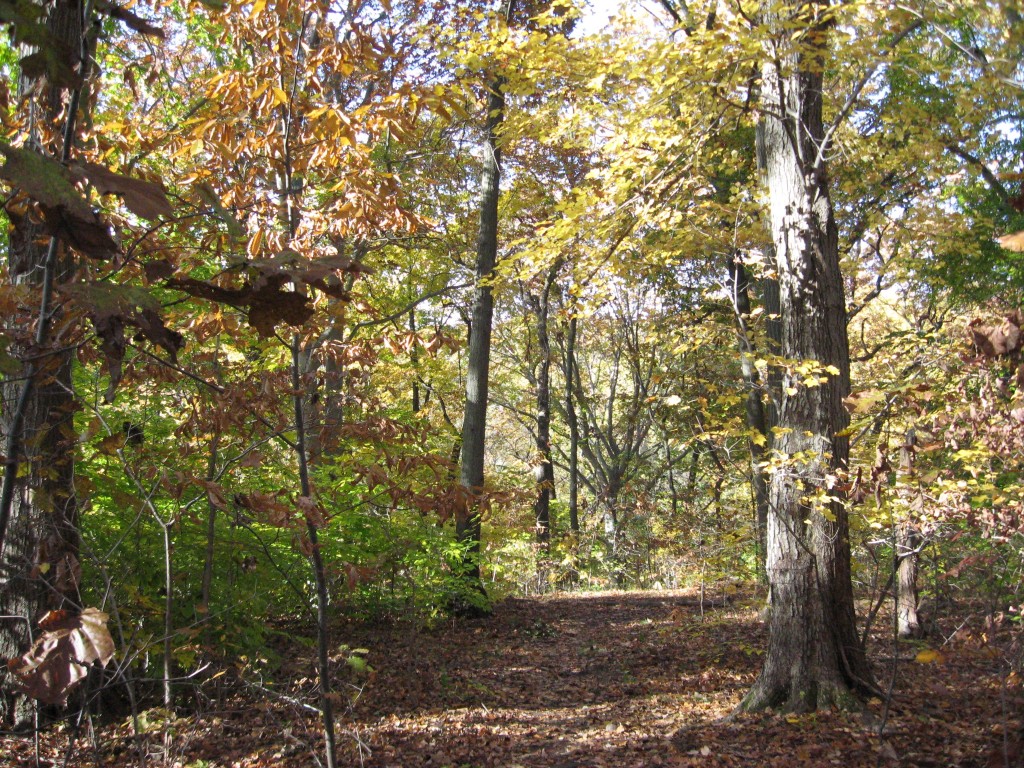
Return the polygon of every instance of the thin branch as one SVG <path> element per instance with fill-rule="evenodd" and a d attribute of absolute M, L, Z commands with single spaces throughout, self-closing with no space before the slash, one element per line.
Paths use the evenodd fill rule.
<path fill-rule="evenodd" d="M 401 309 L 384 317 L 365 321 L 355 324 L 351 329 L 352 334 L 361 329 L 389 323 L 399 319 L 406 315 L 420 304 L 428 300 L 447 293 L 451 291 L 472 287 L 474 283 L 460 283 L 462 284 L 450 285 L 422 295 L 405 306 Z"/>
<path fill-rule="evenodd" d="M 865 71 L 860 80 L 855 84 L 848 97 L 846 102 L 838 112 L 827 129 L 820 143 L 814 165 L 815 170 L 822 171 L 825 166 L 827 151 L 836 132 L 854 109 L 864 89 L 878 70 L 885 59 L 880 59 Z M 887 53 L 891 52 L 908 36 L 924 26 L 924 21 L 919 18 L 895 36 L 887 47 Z"/>
<path fill-rule="evenodd" d="M 954 143 L 947 143 L 945 148 L 956 156 L 977 167 L 983 178 L 1000 199 L 1001 203 L 1009 210 L 1010 206 L 1010 194 L 998 178 L 982 160 L 959 145 Z"/>

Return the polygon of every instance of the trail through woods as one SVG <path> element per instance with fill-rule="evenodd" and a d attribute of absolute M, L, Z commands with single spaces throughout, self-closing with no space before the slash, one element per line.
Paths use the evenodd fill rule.
<path fill-rule="evenodd" d="M 506 600 L 491 619 L 449 620 L 429 629 L 408 624 L 340 625 L 334 634 L 351 649 L 366 648 L 370 671 L 337 658 L 340 765 L 577 768 L 661 766 L 1020 766 L 1019 734 L 1024 706 L 1019 680 L 1007 678 L 999 643 L 968 622 L 952 638 L 941 632 L 919 645 L 903 643 L 896 648 L 895 697 L 881 737 L 882 702 L 868 705 L 874 732 L 862 717 L 829 712 L 802 716 L 746 715 L 723 722 L 756 676 L 766 639 L 754 598 L 702 604 L 693 592 L 637 592 Z M 315 714 L 300 705 L 316 702 L 313 644 L 298 641 L 298 628 L 289 625 L 273 635 L 279 660 L 270 693 L 227 673 L 182 703 L 177 718 L 169 722 L 150 710 L 144 717 L 148 732 L 133 740 L 127 718 L 91 730 L 84 724 L 70 752 L 67 726 L 44 734 L 42 748 L 45 765 L 137 765 L 140 748 L 149 755 L 147 764 L 214 768 L 316 765 L 312 752 L 323 748 Z M 889 684 L 894 658 L 892 640 L 878 633 L 868 648 L 879 680 Z M 33 765 L 31 738 L 0 739 L 0 753 L 18 767 Z"/>

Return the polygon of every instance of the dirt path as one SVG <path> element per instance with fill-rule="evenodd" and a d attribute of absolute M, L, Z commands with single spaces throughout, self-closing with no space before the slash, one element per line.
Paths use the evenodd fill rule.
<path fill-rule="evenodd" d="M 836 713 L 784 717 L 767 714 L 718 722 L 734 708 L 757 674 L 766 636 L 753 607 L 738 603 L 701 607 L 693 593 L 649 592 L 507 600 L 490 619 L 449 621 L 427 630 L 409 625 L 339 627 L 336 638 L 351 648 L 368 648 L 369 674 L 350 668 L 339 656 L 341 765 L 374 768 L 429 766 L 460 768 L 629 768 L 645 766 L 1002 766 L 1004 761 L 991 754 L 1005 730 L 1019 732 L 1022 709 L 1021 687 L 1005 686 L 998 652 L 967 633 L 944 644 L 940 657 L 927 664 L 915 662 L 916 647 L 902 645 L 897 654 L 896 698 L 881 738 L 858 718 Z M 311 752 L 321 747 L 317 719 L 298 702 L 315 700 L 309 647 L 281 641 L 282 666 L 274 694 L 253 691 L 173 722 L 169 764 L 194 768 L 316 765 Z M 97 733 L 97 749 L 83 747 L 71 765 L 127 765 L 132 746 L 125 724 Z M 891 676 L 893 649 L 874 645 L 878 679 L 887 684 Z M 67 740 L 51 734 L 45 747 L 52 755 L 66 754 Z M 26 744 L 0 740 L 0 752 L 26 756 Z M 164 745 L 153 733 L 149 753 L 159 755 Z M 876 720 L 884 714 L 881 701 L 869 706 Z M 1016 765 L 1011 741 L 1009 765 Z"/>

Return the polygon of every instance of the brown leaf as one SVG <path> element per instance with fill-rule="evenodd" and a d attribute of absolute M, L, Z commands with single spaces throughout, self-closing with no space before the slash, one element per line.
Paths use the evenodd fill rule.
<path fill-rule="evenodd" d="M 210 481 L 202 480 L 201 484 L 207 492 L 208 498 L 211 504 L 218 509 L 227 509 L 229 506 L 222 487 L 217 483 Z"/>
<path fill-rule="evenodd" d="M 248 316 L 249 323 L 261 336 L 269 337 L 274 334 L 276 326 L 282 322 L 299 327 L 312 317 L 313 309 L 306 297 L 299 293 L 279 291 L 275 293 L 263 293 L 260 298 L 254 299 L 249 309 Z"/>
<path fill-rule="evenodd" d="M 112 194 L 122 197 L 127 208 L 136 215 L 148 220 L 156 220 L 162 217 L 169 217 L 173 215 L 173 209 L 161 184 L 118 174 L 99 164 L 88 162 L 72 165 L 72 172 L 85 178 L 94 186 L 101 195 Z"/>
<path fill-rule="evenodd" d="M 125 329 L 130 326 L 139 329 L 134 340 L 145 339 L 165 350 L 174 362 L 184 343 L 184 337 L 179 333 L 165 326 L 159 312 L 161 305 L 148 290 L 139 286 L 120 285 L 105 283 L 80 283 L 61 287 L 61 291 L 71 297 L 85 309 L 101 342 L 100 347 L 106 359 L 110 385 L 105 396 L 108 403 L 113 400 L 114 392 L 121 379 L 121 365 L 127 345 Z"/>
<path fill-rule="evenodd" d="M 1012 234 L 1005 235 L 996 239 L 999 244 L 1002 248 L 1016 252 L 1024 252 L 1024 231 L 1020 231 Z"/>
<path fill-rule="evenodd" d="M 175 273 L 176 267 L 169 261 L 165 259 L 147 262 L 143 266 L 147 282 L 152 283 L 169 277 Z"/>
<path fill-rule="evenodd" d="M 321 506 L 308 496 L 299 496 L 296 500 L 296 505 L 305 518 L 308 523 L 316 527 L 320 527 L 325 524 L 326 519 Z"/>
<path fill-rule="evenodd" d="M 43 79 L 59 88 L 72 89 L 80 87 L 83 81 L 77 69 L 79 61 L 78 53 L 48 26 L 44 17 L 47 10 L 46 5 L 28 0 L 4 0 L 0 5 L 0 22 L 7 26 L 11 34 L 11 42 L 16 46 L 25 45 L 36 50 L 19 62 L 23 74 L 30 79 Z"/>
<path fill-rule="evenodd" d="M 27 693 L 45 703 L 56 704 L 65 702 L 70 689 L 87 674 L 87 666 L 98 661 L 103 667 L 114 657 L 114 644 L 106 625 L 107 615 L 90 607 L 79 614 L 69 611 L 51 611 L 40 620 L 39 625 L 43 632 L 30 649 L 23 656 L 8 661 L 8 669 Z"/>
<path fill-rule="evenodd" d="M 283 322 L 295 325 L 302 325 L 313 315 L 313 309 L 307 296 L 293 291 L 282 291 L 283 285 L 291 279 L 283 273 L 260 276 L 255 285 L 247 282 L 239 289 L 226 288 L 191 278 L 175 278 L 167 281 L 167 287 L 180 289 L 191 295 L 247 310 L 250 325 L 266 338 L 273 335 L 277 324 Z"/>
<path fill-rule="evenodd" d="M 1022 349 L 1022 334 L 1019 318 L 1011 314 L 1006 317 L 1000 325 L 996 326 L 983 325 L 977 320 L 972 321 L 969 326 L 973 343 L 982 354 L 990 358 L 1014 354 Z"/>
<path fill-rule="evenodd" d="M 235 499 L 240 505 L 253 512 L 259 518 L 260 522 L 277 527 L 288 527 L 292 521 L 292 509 L 286 504 L 280 501 L 275 495 L 256 492 L 246 494 L 236 494 Z"/>
<path fill-rule="evenodd" d="M 136 341 L 141 336 L 165 350 L 170 355 L 172 362 L 177 362 L 177 353 L 184 345 L 184 338 L 182 334 L 166 327 L 161 317 L 154 311 L 150 309 L 144 309 L 139 313 L 135 314 L 129 321 L 140 329 Z"/>
<path fill-rule="evenodd" d="M 0 146 L 0 152 L 7 158 L 0 172 L 0 176 L 37 203 L 48 232 L 89 257 L 99 259 L 110 259 L 120 251 L 111 234 L 109 227 L 99 219 L 86 200 L 73 186 L 64 167 L 59 163 L 30 149 Z"/>
<path fill-rule="evenodd" d="M 59 88 L 73 90 L 81 87 L 84 82 L 80 74 L 75 71 L 75 57 L 70 47 L 58 39 L 53 38 L 53 47 L 48 46 L 24 57 L 18 62 L 23 76 L 30 80 L 46 80 Z"/>

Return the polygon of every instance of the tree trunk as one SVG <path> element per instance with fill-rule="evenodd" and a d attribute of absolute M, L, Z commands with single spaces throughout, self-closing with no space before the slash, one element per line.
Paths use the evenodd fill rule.
<path fill-rule="evenodd" d="M 326 572 L 320 545 L 318 524 L 314 516 L 307 511 L 305 515 L 309 549 L 308 556 L 313 574 L 316 594 L 317 645 L 318 651 L 317 671 L 320 691 L 321 716 L 325 737 L 326 768 L 336 768 L 336 738 L 330 663 L 331 648 L 329 618 L 329 601 Z M 304 394 L 302 383 L 305 371 L 303 361 L 304 356 L 300 336 L 295 334 L 291 347 L 291 358 L 296 457 L 298 462 L 301 497 L 313 505 L 313 494 L 309 476 L 309 465 L 306 444 L 306 424 L 304 412 Z"/>
<path fill-rule="evenodd" d="M 849 421 L 842 401 L 849 391 L 849 357 L 843 284 L 838 261 L 838 236 L 828 191 L 824 157 L 821 89 L 828 28 L 825 1 L 787 6 L 768 22 L 777 32 L 767 50 L 762 72 L 765 161 L 782 310 L 782 355 L 794 361 L 815 361 L 830 368 L 820 386 L 805 386 L 799 374 L 784 375 L 775 450 L 787 463 L 771 476 L 767 538 L 767 569 L 772 599 L 769 646 L 761 674 L 739 707 L 748 711 L 772 707 L 796 711 L 860 706 L 855 694 L 875 691 L 865 654 L 856 632 L 850 566 L 848 513 L 838 487 L 845 477 L 850 443 L 843 433 Z"/>
<path fill-rule="evenodd" d="M 548 273 L 539 295 L 531 293 L 529 299 L 536 321 L 536 330 L 538 343 L 539 363 L 536 380 L 536 395 L 537 423 L 535 468 L 536 494 L 534 507 L 537 541 L 545 552 L 549 549 L 551 533 L 550 503 L 554 490 L 554 478 L 551 451 L 550 387 L 551 347 L 548 331 L 548 323 L 550 294 L 556 273 L 557 267 Z"/>
<path fill-rule="evenodd" d="M 896 603 L 898 636 L 902 638 L 915 638 L 921 636 L 921 629 L 917 612 L 918 603 L 917 578 L 919 556 L 918 552 L 921 542 L 920 532 L 909 522 L 902 522 L 897 526 L 896 575 Z"/>
<path fill-rule="evenodd" d="M 412 369 L 414 377 L 412 385 L 411 402 L 412 414 L 415 416 L 421 409 L 421 405 L 419 385 L 419 345 L 414 341 L 410 348 L 410 365 Z M 415 308 L 409 310 L 409 331 L 414 337 L 417 333 Z"/>
<path fill-rule="evenodd" d="M 26 363 L 25 374 L 4 386 L 2 430 L 7 451 L 10 497 L 3 515 L 6 525 L 0 539 L 0 658 L 17 657 L 29 647 L 38 618 L 47 610 L 77 603 L 79 560 L 78 506 L 74 488 L 74 467 L 77 439 L 72 420 L 76 405 L 72 381 L 73 350 L 49 350 L 46 329 L 63 322 L 58 311 L 49 310 L 44 299 L 33 356 L 48 351 L 41 363 Z M 70 280 L 75 267 L 74 257 L 59 241 L 50 240 L 28 216 L 11 216 L 9 255 L 10 274 L 15 282 L 42 289 Z M 64 91 L 52 85 L 37 95 L 35 81 L 23 77 L 19 87 L 31 112 L 27 145 L 57 153 L 60 160 L 70 156 L 76 117 L 73 107 L 66 118 L 62 147 L 57 136 L 44 147 L 41 131 L 58 131 L 65 106 Z M 82 5 L 75 0 L 57 0 L 51 8 L 46 24 L 52 33 L 79 57 L 85 47 Z M 5 666 L 0 665 L 0 721 L 21 728 L 32 725 L 32 703 L 8 679 Z"/>
<path fill-rule="evenodd" d="M 748 323 L 752 312 L 749 291 L 749 279 L 744 265 L 737 254 L 729 263 L 729 279 L 736 322 L 742 374 L 747 391 L 746 406 L 746 423 L 751 432 L 748 444 L 751 457 L 751 481 L 754 493 L 755 519 L 758 547 L 758 559 L 759 571 L 764 575 L 766 546 L 766 536 L 769 504 L 768 493 L 768 481 L 764 471 L 765 459 L 772 446 L 763 401 L 763 389 L 760 376 L 754 360 L 755 351 Z"/>
<path fill-rule="evenodd" d="M 576 362 L 577 319 L 574 314 L 569 320 L 567 333 L 565 354 L 566 418 L 570 438 L 568 475 L 569 495 L 568 501 L 570 524 L 570 529 L 575 533 L 579 533 L 580 529 L 578 511 L 579 481 L 579 450 L 580 434 L 578 417 L 575 406 L 574 385 L 577 376 Z"/>
<path fill-rule="evenodd" d="M 466 402 L 463 421 L 460 481 L 466 493 L 467 503 L 456 519 L 456 534 L 464 549 L 463 573 L 471 589 L 484 592 L 480 579 L 481 515 L 480 501 L 484 486 L 485 435 L 493 306 L 492 288 L 490 284 L 497 258 L 498 205 L 500 190 L 500 167 L 501 157 L 498 134 L 504 117 L 504 78 L 498 77 L 491 85 L 488 101 L 488 111 L 481 177 L 480 208 L 480 225 L 477 243 L 476 286 L 474 295 L 467 365 Z"/>

